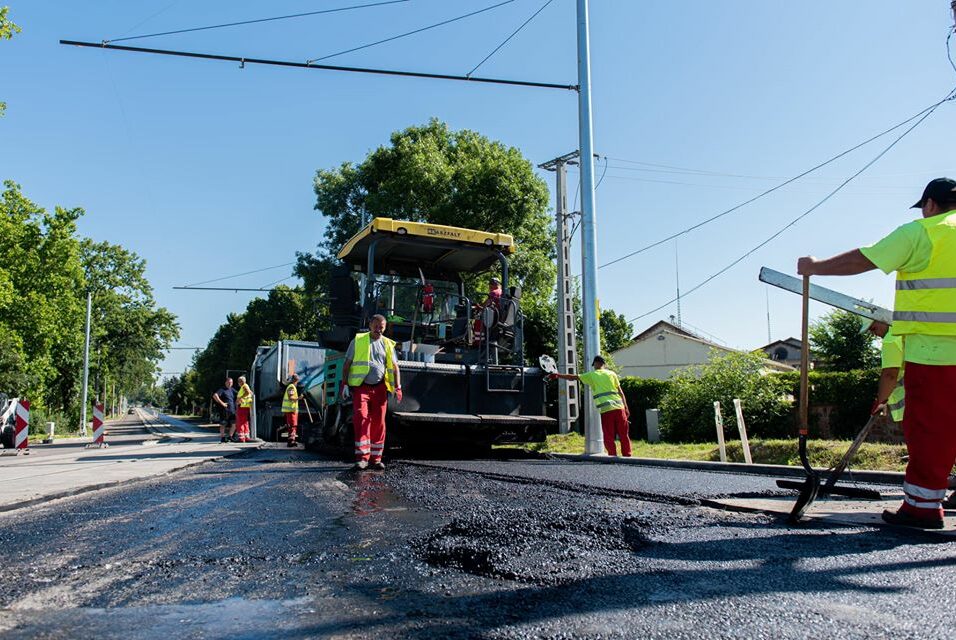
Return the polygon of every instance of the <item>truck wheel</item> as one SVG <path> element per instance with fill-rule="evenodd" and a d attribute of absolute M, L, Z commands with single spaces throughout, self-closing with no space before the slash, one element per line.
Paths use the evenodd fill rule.
<path fill-rule="evenodd" d="M 15 430 L 10 427 L 0 427 L 0 443 L 2 443 L 3 448 L 7 448 L 10 449 L 14 448 L 14 442 Z"/>

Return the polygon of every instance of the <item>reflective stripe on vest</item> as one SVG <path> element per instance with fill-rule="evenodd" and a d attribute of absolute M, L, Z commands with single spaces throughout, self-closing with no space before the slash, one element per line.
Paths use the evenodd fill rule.
<path fill-rule="evenodd" d="M 237 395 L 238 405 L 241 408 L 251 408 L 252 404 L 252 392 L 246 383 L 239 390 Z"/>
<path fill-rule="evenodd" d="M 594 403 L 600 413 L 604 413 L 615 410 L 624 409 L 624 403 L 617 389 L 617 380 L 615 375 L 611 372 L 600 373 L 600 370 L 594 372 L 599 374 L 596 380 L 591 384 Z"/>
<path fill-rule="evenodd" d="M 917 221 L 926 232 L 933 247 L 928 267 L 920 272 L 897 272 L 896 292 L 893 319 L 893 332 L 898 335 L 916 334 L 933 335 L 956 335 L 956 212 L 949 212 Z"/>
<path fill-rule="evenodd" d="M 905 406 L 905 398 L 903 382 L 901 377 L 887 400 L 887 406 L 893 420 L 898 423 L 902 423 Z"/>
<path fill-rule="evenodd" d="M 347 382 L 348 386 L 355 387 L 362 385 L 371 368 L 370 354 L 371 350 L 371 344 L 370 333 L 357 333 L 354 340 L 355 344 L 352 362 L 349 371 Z M 394 363 L 393 358 L 395 342 L 383 336 L 379 339 L 384 343 L 386 357 L 385 372 L 385 380 L 387 391 L 391 393 L 394 389 Z"/>
<path fill-rule="evenodd" d="M 282 408 L 282 413 L 296 413 L 298 410 L 298 396 L 296 388 L 294 384 L 291 384 L 287 386 L 283 399 Z M 290 398 L 290 389 L 292 392 L 292 398 Z"/>

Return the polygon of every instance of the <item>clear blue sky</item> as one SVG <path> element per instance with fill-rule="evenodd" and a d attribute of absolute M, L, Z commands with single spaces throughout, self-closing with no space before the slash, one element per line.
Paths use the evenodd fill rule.
<path fill-rule="evenodd" d="M 79 222 L 82 234 L 124 245 L 144 257 L 160 303 L 179 315 L 183 345 L 203 346 L 228 313 L 244 309 L 250 295 L 174 291 L 172 287 L 293 261 L 295 251 L 311 251 L 322 234 L 323 219 L 313 208 L 314 171 L 361 159 L 394 131 L 435 117 L 518 147 L 535 165 L 577 148 L 577 96 L 569 92 L 237 65 L 60 46 L 58 38 L 93 41 L 365 3 L 360 0 L 275 0 L 269 3 L 168 0 L 6 0 L 24 33 L 0 45 L 0 96 L 9 106 L 0 124 L 0 177 L 21 183 L 27 196 L 45 206 L 83 206 L 88 214 Z M 948 0 L 666 2 L 645 0 L 591 0 L 595 151 L 612 159 L 597 192 L 599 254 L 603 263 L 733 206 L 924 109 L 956 85 L 944 46 L 952 21 Z M 954 103 L 947 103 L 841 193 L 757 253 L 682 301 L 682 320 L 738 348 L 754 348 L 767 342 L 766 288 L 755 277 L 762 264 L 793 274 L 798 255 L 824 256 L 870 243 L 915 215 L 908 209 L 928 179 L 954 173 Z M 675 291 L 675 253 L 679 257 L 681 290 L 686 291 L 784 226 L 875 156 L 892 138 L 884 138 L 809 177 L 680 239 L 599 271 L 601 303 L 634 318 L 671 299 Z M 402 4 L 261 24 L 130 41 L 122 44 L 304 61 L 492 5 L 497 1 L 411 0 Z M 493 11 L 391 43 L 330 59 L 328 63 L 465 74 L 545 2 L 517 0 Z M 555 0 L 475 75 L 576 83 L 575 1 Z M 849 279 L 822 279 L 823 284 L 891 306 L 892 279 L 874 273 Z M 769 291 L 772 338 L 799 335 L 798 296 Z M 228 281 L 233 286 L 265 286 L 289 273 L 281 269 Z M 676 311 L 673 306 L 635 321 L 636 332 Z M 190 352 L 173 351 L 162 370 L 182 370 Z"/>

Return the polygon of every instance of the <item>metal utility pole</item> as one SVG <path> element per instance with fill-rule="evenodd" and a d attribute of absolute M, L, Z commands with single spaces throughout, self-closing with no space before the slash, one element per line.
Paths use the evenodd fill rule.
<path fill-rule="evenodd" d="M 568 164 L 575 164 L 579 153 L 575 151 L 538 166 L 541 168 L 556 173 L 555 219 L 557 243 L 557 289 L 558 341 L 558 367 L 561 372 L 569 374 L 577 374 L 576 353 L 576 338 L 570 270 L 570 236 L 568 225 L 572 213 L 567 211 L 566 168 Z M 576 381 L 559 379 L 558 384 L 559 409 L 558 413 L 559 433 L 564 434 L 571 432 L 571 426 L 578 418 L 578 386 Z"/>
<path fill-rule="evenodd" d="M 599 308 L 596 252 L 597 254 L 594 191 L 592 124 L 590 82 L 588 0 L 577 0 L 579 109 L 579 137 L 582 215 L 581 227 L 582 235 L 582 310 L 585 366 L 589 365 L 595 356 L 600 354 Z M 598 412 L 591 401 L 589 388 L 585 387 L 583 395 L 587 413 L 585 429 L 585 454 L 598 454 L 603 452 L 602 436 Z"/>
<path fill-rule="evenodd" d="M 84 365 L 82 383 L 81 418 L 81 436 L 87 436 L 87 409 L 88 387 L 89 361 L 90 338 L 91 326 L 91 297 L 92 293 L 88 289 L 87 294 L 84 356 Z"/>

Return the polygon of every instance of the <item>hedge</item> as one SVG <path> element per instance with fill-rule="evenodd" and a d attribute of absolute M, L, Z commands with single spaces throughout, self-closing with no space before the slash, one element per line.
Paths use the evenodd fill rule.
<path fill-rule="evenodd" d="M 649 379 L 633 377 L 624 377 L 620 379 L 622 389 L 630 412 L 630 433 L 633 438 L 647 439 L 646 409 L 658 408 L 662 397 L 669 387 L 670 383 L 665 380 Z"/>

